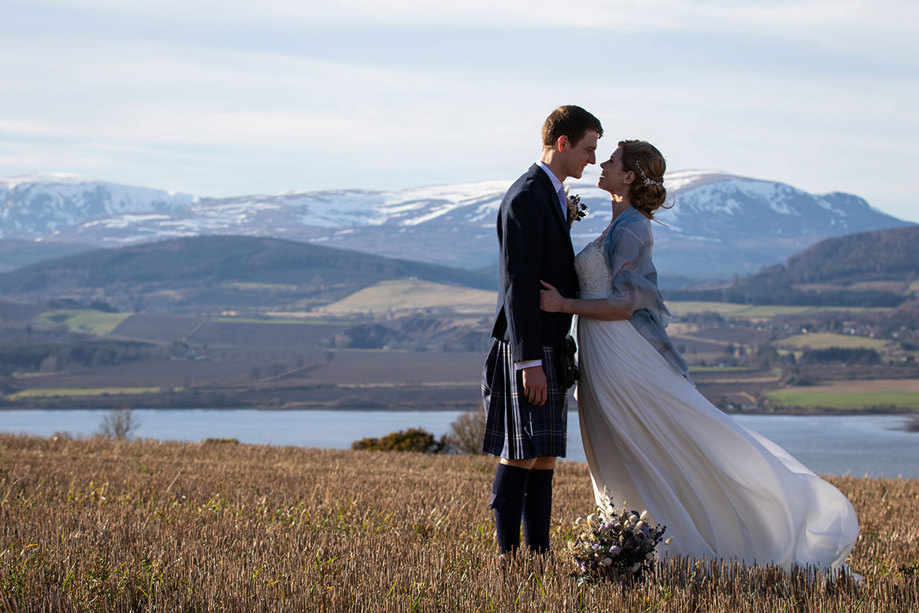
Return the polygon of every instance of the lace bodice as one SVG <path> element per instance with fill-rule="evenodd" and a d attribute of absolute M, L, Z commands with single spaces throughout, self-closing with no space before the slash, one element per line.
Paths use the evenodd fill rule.
<path fill-rule="evenodd" d="M 657 286 L 657 274 L 651 259 L 651 239 L 649 221 L 638 211 L 630 208 L 623 212 L 600 237 L 586 246 L 575 258 L 575 269 L 578 276 L 581 299 L 604 299 L 612 306 L 634 312 L 629 320 L 632 325 L 679 373 L 688 378 L 688 367 L 664 329 L 671 318 Z"/>
<path fill-rule="evenodd" d="M 610 294 L 611 286 L 611 277 L 607 262 L 602 250 L 595 240 L 586 246 L 575 258 L 575 268 L 579 282 L 581 298 L 605 298 Z"/>

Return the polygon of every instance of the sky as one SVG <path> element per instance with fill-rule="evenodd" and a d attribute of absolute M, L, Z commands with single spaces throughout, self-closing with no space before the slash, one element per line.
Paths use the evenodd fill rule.
<path fill-rule="evenodd" d="M 709 169 L 786 183 L 814 193 L 845 191 L 896 217 L 919 222 L 916 182 L 919 157 L 919 3 L 912 0 L 629 0 L 500 0 L 441 3 L 424 0 L 218 0 L 1 0 L 0 13 L 0 176 L 50 172 L 76 173 L 89 178 L 215 197 L 333 189 L 390 189 L 517 178 L 540 154 L 540 124 L 560 104 L 580 104 L 599 117 L 605 129 L 598 154 L 605 159 L 620 139 L 649 139 L 664 153 L 670 170 Z"/>

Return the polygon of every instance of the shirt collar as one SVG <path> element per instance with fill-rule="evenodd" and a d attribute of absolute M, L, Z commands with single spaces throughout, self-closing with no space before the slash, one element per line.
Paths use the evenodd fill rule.
<path fill-rule="evenodd" d="M 558 180 L 558 179 L 545 163 L 540 160 L 535 163 L 547 174 L 551 181 L 555 192 L 558 193 L 558 191 L 564 188 L 564 183 Z"/>

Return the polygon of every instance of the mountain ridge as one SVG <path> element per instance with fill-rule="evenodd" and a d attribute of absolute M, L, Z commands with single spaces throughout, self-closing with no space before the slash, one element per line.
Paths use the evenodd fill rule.
<path fill-rule="evenodd" d="M 56 174 L 0 179 L 0 238 L 38 239 L 48 242 L 62 241 L 100 246 L 115 246 L 197 235 L 240 235 L 265 236 L 327 245 L 382 255 L 469 269 L 490 269 L 497 260 L 495 217 L 501 198 L 512 181 L 488 181 L 455 185 L 439 185 L 386 191 L 364 190 L 288 191 L 279 194 L 213 198 L 90 181 L 69 174 L 55 184 Z M 854 232 L 910 225 L 876 209 L 857 196 L 835 192 L 818 196 L 779 182 L 736 176 L 721 171 L 691 170 L 670 172 L 665 179 L 673 209 L 660 211 L 655 229 L 655 260 L 666 275 L 705 279 L 752 273 L 822 239 Z M 609 195 L 586 181 L 569 181 L 572 194 L 577 192 L 592 211 L 571 229 L 576 250 L 600 234 L 611 218 Z"/>

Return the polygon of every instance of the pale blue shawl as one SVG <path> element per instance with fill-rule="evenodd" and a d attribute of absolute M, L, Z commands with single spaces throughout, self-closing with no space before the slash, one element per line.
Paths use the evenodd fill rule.
<path fill-rule="evenodd" d="M 615 307 L 635 311 L 630 320 L 636 330 L 684 377 L 689 378 L 689 368 L 665 331 L 671 317 L 657 285 L 657 273 L 652 261 L 652 249 L 653 241 L 650 220 L 634 207 L 629 207 L 614 220 L 604 241 L 603 248 L 612 279 L 611 293 L 606 300 Z"/>

